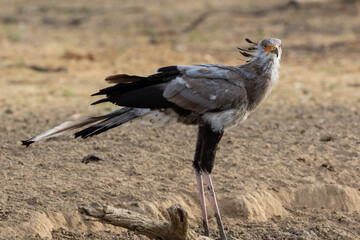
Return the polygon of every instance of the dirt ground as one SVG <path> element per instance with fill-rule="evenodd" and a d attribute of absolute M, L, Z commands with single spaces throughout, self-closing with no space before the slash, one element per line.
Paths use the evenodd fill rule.
<path fill-rule="evenodd" d="M 72 139 L 66 136 L 37 143 L 26 149 L 20 142 L 68 120 L 84 115 L 102 114 L 117 108 L 109 104 L 89 106 L 96 99 L 88 96 L 106 86 L 105 77 L 115 73 L 123 73 L 143 75 L 152 74 L 157 67 L 179 64 L 219 63 L 233 65 L 243 64 L 245 59 L 237 52 L 236 47 L 246 47 L 245 37 L 258 41 L 266 37 L 277 37 L 283 40 L 283 56 L 279 83 L 257 111 L 242 124 L 227 131 L 221 141 L 213 174 L 213 179 L 228 239 L 360 239 L 360 1 L 328 1 L 324 3 L 290 4 L 286 1 L 276 0 L 266 3 L 258 0 L 244 1 L 164 1 L 120 1 L 80 0 L 76 1 L 2 0 L 0 12 L 0 239 L 148 239 L 140 235 L 106 224 L 84 221 L 76 208 L 80 205 L 95 202 L 130 209 L 158 219 L 167 219 L 166 208 L 178 202 L 188 211 L 191 229 L 201 233 L 201 212 L 192 164 L 197 128 L 175 124 L 159 129 L 143 126 L 121 127 L 87 140 Z M 103 160 L 84 164 L 80 161 L 90 153 Z M 210 213 L 211 237 L 217 238 L 216 222 Z"/>

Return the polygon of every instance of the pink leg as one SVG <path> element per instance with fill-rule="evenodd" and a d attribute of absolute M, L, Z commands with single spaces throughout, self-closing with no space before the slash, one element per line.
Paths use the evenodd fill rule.
<path fill-rule="evenodd" d="M 200 199 L 201 206 L 202 212 L 203 221 L 203 225 L 205 232 L 205 236 L 209 236 L 208 218 L 207 217 L 206 205 L 204 193 L 203 180 L 201 175 L 196 171 L 196 177 L 198 188 Z"/>
<path fill-rule="evenodd" d="M 220 213 L 216 199 L 215 193 L 211 179 L 210 174 L 206 173 L 202 173 L 202 175 L 204 178 L 210 194 L 211 203 L 215 213 L 215 217 L 218 225 L 220 235 L 220 239 L 223 240 L 227 240 L 227 239 L 223 226 L 220 215 Z"/>

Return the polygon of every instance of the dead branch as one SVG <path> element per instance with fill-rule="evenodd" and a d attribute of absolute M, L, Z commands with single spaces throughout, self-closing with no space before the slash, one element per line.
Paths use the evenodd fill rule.
<path fill-rule="evenodd" d="M 94 203 L 89 206 L 80 206 L 79 211 L 84 217 L 87 220 L 99 221 L 126 228 L 135 232 L 149 237 L 153 239 L 172 240 L 205 240 L 210 238 L 199 236 L 189 229 L 188 218 L 188 214 L 182 207 L 180 204 L 176 204 L 167 209 L 170 218 L 170 222 L 150 218 L 146 216 L 126 209 L 116 208 L 110 206 Z"/>

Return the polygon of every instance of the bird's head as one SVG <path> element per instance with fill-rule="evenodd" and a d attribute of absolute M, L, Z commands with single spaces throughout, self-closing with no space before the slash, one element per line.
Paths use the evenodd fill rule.
<path fill-rule="evenodd" d="M 276 38 L 267 38 L 263 40 L 258 43 L 256 43 L 252 41 L 247 38 L 248 39 L 244 39 L 249 43 L 254 44 L 254 46 L 247 49 L 238 48 L 243 56 L 248 57 L 254 58 L 255 57 L 262 59 L 276 59 L 280 60 L 281 59 L 282 49 L 282 43 L 280 39 Z"/>
<path fill-rule="evenodd" d="M 258 48 L 259 54 L 264 55 L 262 54 L 273 56 L 271 57 L 275 57 L 275 56 L 280 60 L 282 52 L 282 43 L 280 39 L 276 38 L 267 38 L 263 40 L 258 44 Z"/>

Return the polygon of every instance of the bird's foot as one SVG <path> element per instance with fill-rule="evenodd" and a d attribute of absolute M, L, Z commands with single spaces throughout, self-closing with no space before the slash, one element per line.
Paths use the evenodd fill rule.
<path fill-rule="evenodd" d="M 215 217 L 218 225 L 220 237 L 220 240 L 227 240 L 227 239 L 223 226 L 220 216 L 216 213 L 215 212 Z"/>
<path fill-rule="evenodd" d="M 209 231 L 209 229 L 207 221 L 203 221 L 204 233 L 205 236 L 209 237 L 210 236 Z"/>

